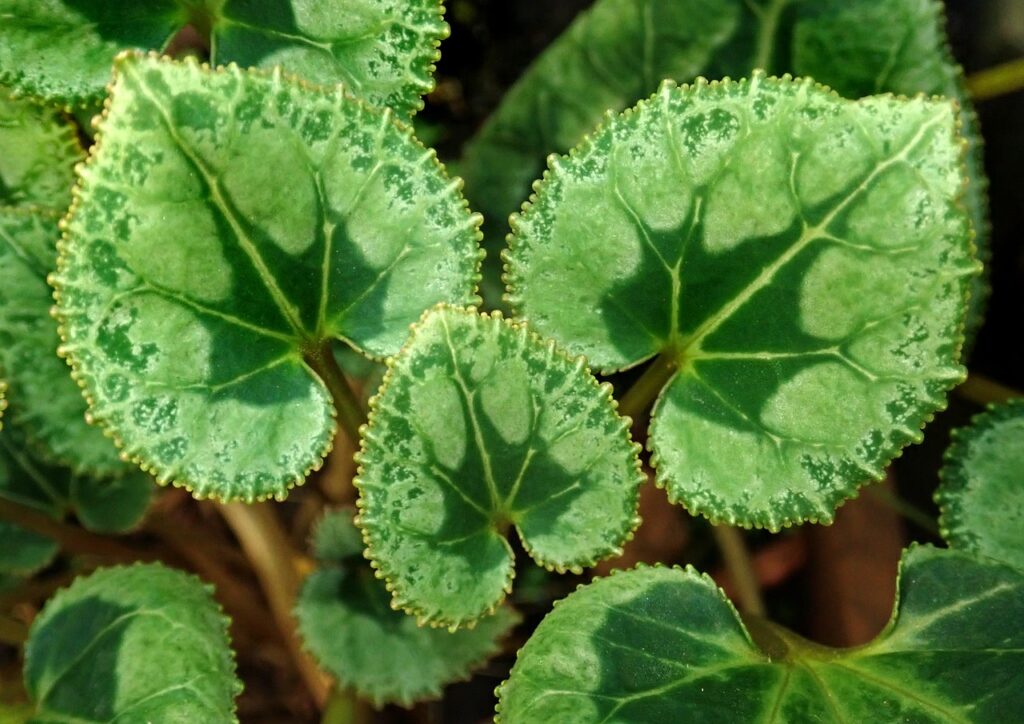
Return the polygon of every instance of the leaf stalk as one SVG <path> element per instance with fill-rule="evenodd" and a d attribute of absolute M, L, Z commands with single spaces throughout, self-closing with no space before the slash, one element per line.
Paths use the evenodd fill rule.
<path fill-rule="evenodd" d="M 358 444 L 360 427 L 367 422 L 366 412 L 338 364 L 328 339 L 306 355 L 306 361 L 322 380 L 330 392 L 336 410 L 339 423 L 353 444 Z"/>
<path fill-rule="evenodd" d="M 672 379 L 679 367 L 678 356 L 674 350 L 666 350 L 656 357 L 648 367 L 623 396 L 619 404 L 618 411 L 620 415 L 629 417 L 635 424 L 640 416 L 648 409 L 668 382 Z"/>
<path fill-rule="evenodd" d="M 761 591 L 750 556 L 740 531 L 735 527 L 724 525 L 713 525 L 712 529 L 716 542 L 722 554 L 726 568 L 735 587 L 739 606 L 745 613 L 762 617 L 767 615 Z"/>

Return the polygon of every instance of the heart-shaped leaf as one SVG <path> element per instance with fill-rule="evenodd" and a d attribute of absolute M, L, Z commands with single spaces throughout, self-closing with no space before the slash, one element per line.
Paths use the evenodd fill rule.
<path fill-rule="evenodd" d="M 99 0 L 0 0 L 0 81 L 27 93 L 66 103 L 85 103 L 101 99 L 110 77 L 111 64 L 117 54 L 125 49 L 164 50 L 186 24 L 209 35 L 211 63 L 235 63 L 269 67 L 279 65 L 314 82 L 328 84 L 344 83 L 351 91 L 373 104 L 391 107 L 399 114 L 412 115 L 423 106 L 421 96 L 434 88 L 432 76 L 440 42 L 450 33 L 439 0 L 349 0 L 325 3 L 318 0 L 276 0 L 269 4 L 260 0 L 149 0 L 125 4 Z"/>
<path fill-rule="evenodd" d="M 514 560 L 506 534 L 513 525 L 526 549 L 538 563 L 557 570 L 576 569 L 618 552 L 640 520 L 636 517 L 638 488 L 642 480 L 636 446 L 628 437 L 628 420 L 617 416 L 609 385 L 599 385 L 579 359 L 574 361 L 518 324 L 469 311 L 443 307 L 427 312 L 390 368 L 373 407 L 359 459 L 360 519 L 370 557 L 394 594 L 394 603 L 425 622 L 456 627 L 493 611 L 511 588 Z"/>
<path fill-rule="evenodd" d="M 56 323 L 50 315 L 53 298 L 45 277 L 56 268 L 56 246 L 59 235 L 56 216 L 48 212 L 0 208 L 0 372 L 10 383 L 9 395 L 14 405 L 10 413 L 11 422 L 25 432 L 36 450 L 49 460 L 72 467 L 76 472 L 99 475 L 123 474 L 129 469 L 119 458 L 115 445 L 96 427 L 86 423 L 86 404 L 66 365 L 56 354 L 60 343 Z"/>
<path fill-rule="evenodd" d="M 280 77 L 230 68 L 212 73 L 193 63 L 127 56 L 120 59 L 97 150 L 82 170 L 55 280 L 66 351 L 91 402 L 92 413 L 124 446 L 125 452 L 164 482 L 172 481 L 202 496 L 250 500 L 283 495 L 319 464 L 332 443 L 334 411 L 326 388 L 309 365 L 322 369 L 335 338 L 377 357 L 396 352 L 421 311 L 438 302 L 473 303 L 480 259 L 478 221 L 436 159 L 386 112 L 375 111 L 338 90 L 323 91 Z"/>
<path fill-rule="evenodd" d="M 236 722 L 234 698 L 241 691 L 227 634 L 228 621 L 210 595 L 212 589 L 190 575 L 155 564 L 102 569 L 76 581 L 49 601 L 32 625 L 25 651 L 24 685 L 36 707 L 37 722 Z"/>
<path fill-rule="evenodd" d="M 351 511 L 343 510 L 328 514 L 318 526 L 314 546 L 324 565 L 309 577 L 302 588 L 295 612 L 305 645 L 322 665 L 336 677 L 341 685 L 351 688 L 378 707 L 390 702 L 409 707 L 417 701 L 440 696 L 443 685 L 465 677 L 499 649 L 498 643 L 516 623 L 518 618 L 508 606 L 500 607 L 494 615 L 478 622 L 474 628 L 449 632 L 441 629 L 418 626 L 415 619 L 390 607 L 390 596 L 367 562 L 361 559 L 361 539 L 352 519 Z"/>
<path fill-rule="evenodd" d="M 84 155 L 78 143 L 72 126 L 52 110 L 24 99 L 14 99 L 0 87 L 0 207 L 33 205 L 46 207 L 59 211 L 65 210 L 70 202 L 70 190 L 73 184 L 73 167 Z"/>
<path fill-rule="evenodd" d="M 941 512 L 939 523 L 943 536 L 952 547 L 991 557 L 1024 569 L 1024 400 L 1015 400 L 994 407 L 974 418 L 970 426 L 953 431 L 954 442 L 947 451 L 945 465 L 940 472 L 942 483 L 934 496 Z"/>
<path fill-rule="evenodd" d="M 658 95 L 608 122 L 568 157 L 551 159 L 552 169 L 514 223 L 507 260 L 508 301 L 534 327 L 606 371 L 630 367 L 658 355 L 641 384 L 654 394 L 663 384 L 649 438 L 659 483 L 690 510 L 718 521 L 775 529 L 799 521 L 832 519 L 835 507 L 867 479 L 876 478 L 904 445 L 921 437 L 920 428 L 945 402 L 945 392 L 964 375 L 959 362 L 968 280 L 979 270 L 970 245 L 970 226 L 959 201 L 964 179 L 953 104 L 938 100 L 877 97 L 848 102 L 807 80 L 771 79 L 759 74 L 749 81 L 662 87 Z"/>
<path fill-rule="evenodd" d="M 507 682 L 499 690 L 498 721 L 513 723 L 556 721 L 565 723 L 686 721 L 717 722 L 963 722 L 990 723 L 1013 721 L 1024 708 L 1019 672 L 1024 662 L 1024 631 L 1018 624 L 1024 613 L 1024 577 L 1015 569 L 958 552 L 915 546 L 903 554 L 898 599 L 890 625 L 872 642 L 856 649 L 838 650 L 816 645 L 764 620 L 749 621 L 749 632 L 728 600 L 709 578 L 689 569 L 641 568 L 595 581 L 557 604 L 521 650 Z"/>
<path fill-rule="evenodd" d="M 6 521 L 0 521 L 0 575 L 21 576 L 28 576 L 49 565 L 58 553 L 59 548 L 56 542 L 47 537 Z M 0 465 L 4 464 L 0 455 Z"/>

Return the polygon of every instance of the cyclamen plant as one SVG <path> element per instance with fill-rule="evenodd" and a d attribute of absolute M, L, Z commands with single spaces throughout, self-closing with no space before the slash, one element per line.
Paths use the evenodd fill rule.
<path fill-rule="evenodd" d="M 739 542 L 734 526 L 775 531 L 805 523 L 825 523 L 913 441 L 965 377 L 965 347 L 983 318 L 988 225 L 977 122 L 944 36 L 941 8 L 934 0 L 644 0 L 598 0 L 525 73 L 459 161 L 467 192 L 412 131 L 448 29 L 438 0 L 151 0 L 122 7 L 99 0 L 0 0 L 0 373 L 5 409 L 0 446 L 0 634 L 24 648 L 24 701 L 0 710 L 11 721 L 237 721 L 238 680 L 229 626 L 267 627 L 231 569 L 248 558 L 270 605 L 279 636 L 316 703 L 337 712 L 356 696 L 378 706 L 428 700 L 496 654 L 522 619 L 511 600 L 517 568 L 579 573 L 622 552 L 640 525 L 638 493 L 649 476 L 676 503 Z M 709 578 L 692 567 L 642 566 L 595 579 L 558 603 L 526 640 L 496 698 L 500 722 L 807 721 L 1011 721 L 1024 710 L 1018 668 L 1024 662 L 1023 405 L 1013 401 L 985 412 L 955 437 L 936 497 L 946 549 L 917 543 L 904 552 L 892 621 L 870 645 L 844 651 L 811 643 L 743 602 L 741 614 Z M 345 468 L 357 509 L 316 500 L 310 558 L 293 551 L 272 506 L 319 471 L 327 458 Z M 214 501 L 245 555 L 210 534 L 209 551 L 146 514 L 174 499 L 154 496 L 151 480 Z M 27 622 L 11 606 L 43 571 L 82 572 Z M 172 553 L 100 537 L 142 529 L 171 542 Z"/>

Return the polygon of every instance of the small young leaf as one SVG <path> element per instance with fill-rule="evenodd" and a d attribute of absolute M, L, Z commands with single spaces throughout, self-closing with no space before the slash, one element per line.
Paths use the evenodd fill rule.
<path fill-rule="evenodd" d="M 73 184 L 73 166 L 85 156 L 78 144 L 73 127 L 55 112 L 27 100 L 10 98 L 6 90 L 0 88 L 0 207 L 35 205 L 59 211 L 65 210 L 70 202 L 70 190 Z"/>
<path fill-rule="evenodd" d="M 970 245 L 970 226 L 959 200 L 964 181 L 954 106 L 944 101 L 877 97 L 848 102 L 807 80 L 772 79 L 756 73 L 752 80 L 663 88 L 653 98 L 610 120 L 567 158 L 552 158 L 550 171 L 513 225 L 506 265 L 510 304 L 537 329 L 606 371 L 631 367 L 657 354 L 672 377 L 658 399 L 649 440 L 660 483 L 689 509 L 717 521 L 775 529 L 801 520 L 832 520 L 835 507 L 867 479 L 880 477 L 884 467 L 908 442 L 920 440 L 920 428 L 945 402 L 944 393 L 964 375 L 959 360 L 967 286 L 979 269 Z"/>
<path fill-rule="evenodd" d="M 6 521 L 0 521 L 0 575 L 28 576 L 49 565 L 57 554 L 59 549 L 57 543 L 49 538 Z"/>
<path fill-rule="evenodd" d="M 995 407 L 973 419 L 970 426 L 954 431 L 954 442 L 947 451 L 945 464 L 940 473 L 943 482 L 934 496 L 941 512 L 939 523 L 943 536 L 952 547 L 994 558 L 1024 569 L 1024 400 L 1015 400 Z"/>
<path fill-rule="evenodd" d="M 377 580 L 367 561 L 344 554 L 345 562 L 337 566 L 327 566 L 313 573 L 303 586 L 295 612 L 305 644 L 323 666 L 338 678 L 340 684 L 353 689 L 379 707 L 393 702 L 407 707 L 418 701 L 439 696 L 443 685 L 467 676 L 470 671 L 498 650 L 498 642 L 516 624 L 517 616 L 508 606 L 500 607 L 494 615 L 479 621 L 475 627 L 450 633 L 440 629 L 418 626 L 415 619 L 391 608 L 390 597 L 383 582 Z M 317 528 L 316 547 L 318 554 L 342 555 L 353 542 L 362 543 L 349 511 L 343 510 L 327 515 Z"/>
<path fill-rule="evenodd" d="M 432 154 L 417 143 L 408 129 L 339 91 L 325 92 L 281 77 L 229 68 L 211 73 L 192 61 L 181 63 L 129 55 L 120 59 L 97 150 L 82 170 L 55 280 L 66 351 L 91 402 L 92 414 L 123 443 L 126 453 L 164 481 L 184 485 L 200 496 L 249 500 L 282 495 L 321 462 L 333 439 L 333 409 L 325 386 L 305 362 L 336 338 L 373 356 L 395 353 L 421 311 L 440 301 L 472 304 L 479 262 L 478 221 Z"/>
<path fill-rule="evenodd" d="M 0 81 L 24 92 L 64 103 L 85 103 L 102 98 L 114 57 L 125 49 L 164 50 L 185 24 L 210 33 L 210 63 L 236 63 L 269 67 L 279 65 L 317 83 L 346 85 L 355 94 L 373 104 L 389 107 L 406 117 L 423 107 L 421 96 L 434 88 L 432 76 L 440 42 L 450 33 L 439 0 L 349 0 L 326 3 L 315 0 L 276 0 L 270 3 L 247 0 L 150 0 L 125 4 L 99 0 L 0 0 Z"/>
<path fill-rule="evenodd" d="M 56 268 L 57 220 L 53 213 L 0 207 L 0 373 L 9 381 L 12 406 L 9 420 L 24 431 L 35 450 L 50 461 L 71 467 L 77 472 L 102 476 L 126 473 L 128 468 L 119 458 L 115 445 L 98 427 L 86 424 L 86 404 L 66 365 L 56 354 L 60 342 L 56 323 L 50 315 L 53 298 L 45 277 Z"/>
<path fill-rule="evenodd" d="M 49 601 L 32 625 L 25 651 L 25 686 L 36 707 L 36 721 L 57 722 L 107 721 L 170 722 L 236 722 L 234 698 L 241 690 L 227 633 L 228 622 L 211 596 L 211 588 L 185 573 L 154 564 L 102 569 L 76 581 Z"/>
<path fill-rule="evenodd" d="M 361 559 L 364 548 L 361 533 L 352 520 L 353 514 L 348 507 L 327 512 L 316 524 L 312 538 L 313 553 L 317 560 L 325 564 L 344 564 L 354 558 Z"/>
<path fill-rule="evenodd" d="M 641 568 L 596 581 L 557 603 L 522 650 L 508 680 L 499 688 L 498 721 L 514 724 L 555 721 L 570 724 L 597 722 L 804 722 L 885 721 L 998 723 L 1014 720 L 1024 708 L 1024 692 L 1018 676 L 1024 661 L 1024 577 L 1015 569 L 958 552 L 915 546 L 903 554 L 898 601 L 888 628 L 868 645 L 843 651 L 821 647 L 765 621 L 751 621 L 749 633 L 729 602 L 709 578 L 689 569 Z"/>
<path fill-rule="evenodd" d="M 640 520 L 636 517 L 638 488 L 642 480 L 636 446 L 628 436 L 628 420 L 617 416 L 608 385 L 599 385 L 580 360 L 572 360 L 522 327 L 495 316 L 443 307 L 428 311 L 390 367 L 373 408 L 359 458 L 360 519 L 370 556 L 394 593 L 394 603 L 428 623 L 459 626 L 493 611 L 511 588 L 514 558 L 505 533 L 514 525 L 525 548 L 538 563 L 559 570 L 576 569 L 617 552 Z"/>

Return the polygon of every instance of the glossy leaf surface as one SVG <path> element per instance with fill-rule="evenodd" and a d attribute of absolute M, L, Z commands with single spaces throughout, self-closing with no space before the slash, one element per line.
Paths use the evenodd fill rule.
<path fill-rule="evenodd" d="M 325 669 L 337 677 L 340 684 L 350 688 L 379 707 L 389 702 L 409 706 L 418 701 L 440 696 L 444 684 L 467 677 L 470 671 L 499 650 L 499 641 L 517 621 L 517 616 L 506 606 L 500 607 L 494 615 L 478 622 L 475 627 L 450 633 L 441 629 L 418 626 L 415 618 L 390 608 L 390 596 L 383 582 L 377 579 L 368 563 L 361 557 L 362 541 L 348 510 L 331 513 L 319 524 L 314 546 L 323 566 L 311 575 L 304 584 L 295 612 L 305 644 Z"/>
<path fill-rule="evenodd" d="M 525 548 L 538 563 L 561 570 L 579 568 L 616 552 L 637 524 L 637 492 L 641 480 L 636 445 L 628 439 L 628 420 L 618 417 L 608 386 L 599 385 L 580 360 L 573 360 L 526 330 L 505 320 L 450 308 L 438 308 L 425 315 L 388 371 L 364 434 L 357 485 L 360 492 L 360 520 L 370 556 L 394 593 L 394 603 L 429 623 L 454 626 L 477 619 L 496 607 L 512 587 L 513 555 L 505 534 L 513 525 Z"/>
<path fill-rule="evenodd" d="M 187 23 L 210 36 L 210 63 L 266 66 L 284 65 L 287 71 L 321 84 L 343 84 L 370 103 L 392 107 L 398 114 L 411 115 L 423 106 L 420 96 L 433 88 L 432 72 L 439 55 L 437 47 L 449 32 L 439 0 L 349 0 L 326 3 L 315 0 L 153 0 L 118 3 L 101 0 L 0 0 L 0 81 L 22 91 L 56 101 L 81 103 L 100 99 L 110 78 L 111 64 L 118 53 L 126 49 L 163 50 Z"/>
<path fill-rule="evenodd" d="M 478 221 L 434 157 L 389 117 L 338 91 L 320 91 L 282 77 L 229 69 L 211 73 L 195 64 L 128 56 L 121 59 L 97 150 L 83 170 L 55 280 L 66 349 L 98 419 L 122 442 L 128 454 L 164 482 L 174 481 L 202 496 L 248 500 L 282 495 L 320 463 L 332 440 L 334 412 L 326 388 L 306 361 L 322 357 L 332 338 L 344 340 L 371 356 L 395 353 L 421 311 L 438 302 L 471 303 L 478 272 Z"/>
<path fill-rule="evenodd" d="M 86 404 L 66 365 L 57 355 L 59 340 L 56 323 L 50 315 L 53 298 L 45 277 L 56 268 L 56 247 L 59 234 L 56 216 L 50 213 L 0 207 L 0 374 L 9 381 L 11 402 L 10 421 L 26 433 L 38 452 L 52 461 L 72 467 L 79 472 L 100 475 L 120 474 L 128 471 L 111 440 L 97 427 L 85 423 Z"/>
<path fill-rule="evenodd" d="M 36 707 L 36 722 L 152 721 L 157 722 L 235 722 L 234 697 L 241 691 L 227 634 L 228 621 L 212 598 L 211 589 L 192 576 L 155 564 L 102 569 L 73 583 L 50 600 L 33 623 L 25 651 L 25 686 Z"/>
<path fill-rule="evenodd" d="M 964 180 L 953 106 L 945 101 L 877 97 L 854 102 L 841 99 L 809 81 L 755 77 L 751 81 L 671 86 L 603 126 L 568 157 L 555 159 L 534 200 L 514 222 L 507 262 L 508 297 L 518 315 L 596 366 L 609 371 L 633 366 L 655 355 L 673 372 L 656 405 L 649 441 L 660 484 L 692 511 L 715 520 L 774 529 L 801 520 L 831 520 L 835 507 L 867 479 L 876 477 L 905 444 L 920 439 L 920 428 L 945 402 L 945 392 L 963 376 L 959 362 L 968 280 L 976 272 L 966 215 L 958 203 Z"/>
<path fill-rule="evenodd" d="M 948 51 L 941 4 L 936 0 L 657 0 L 599 0 L 561 35 L 522 76 L 484 127 L 467 146 L 463 166 L 470 201 L 485 217 L 491 281 L 497 282 L 498 258 L 506 230 L 505 220 L 527 196 L 531 182 L 541 174 L 547 153 L 565 153 L 595 126 L 609 107 L 617 112 L 653 92 L 664 78 L 689 83 L 701 75 L 711 79 L 747 77 L 757 67 L 770 73 L 809 76 L 851 98 L 883 92 L 936 94 L 956 98 L 963 108 L 964 135 L 970 142 L 968 160 L 971 182 L 966 192 L 979 247 L 987 248 L 987 203 L 977 122 L 963 87 L 961 72 Z M 980 281 L 975 285 L 972 318 L 979 322 L 985 287 Z"/>
<path fill-rule="evenodd" d="M 0 88 L 0 207 L 33 205 L 64 211 L 70 202 L 70 190 L 73 184 L 73 167 L 84 155 L 79 146 L 72 126 L 52 110 L 24 99 L 12 99 L 4 89 Z"/>
<path fill-rule="evenodd" d="M 940 526 L 943 536 L 952 547 L 997 559 L 1024 570 L 1024 401 L 1017 400 L 995 406 L 973 419 L 970 426 L 954 431 L 954 441 L 947 452 L 945 464 L 941 472 L 942 483 L 936 493 L 936 501 L 940 507 Z"/>
<path fill-rule="evenodd" d="M 1019 670 L 1024 661 L 1024 633 L 1018 623 L 1024 612 L 1024 577 L 1015 569 L 958 552 L 916 546 L 904 554 L 893 621 L 873 642 L 855 649 L 837 650 L 814 645 L 771 623 L 747 630 L 730 603 L 709 578 L 689 569 L 642 568 L 593 582 L 556 605 L 519 654 L 508 681 L 499 690 L 499 720 L 508 724 L 677 721 L 728 722 L 811 722 L 888 721 L 997 723 L 1013 719 L 1024 707 L 1024 690 L 1019 685 Z"/>

